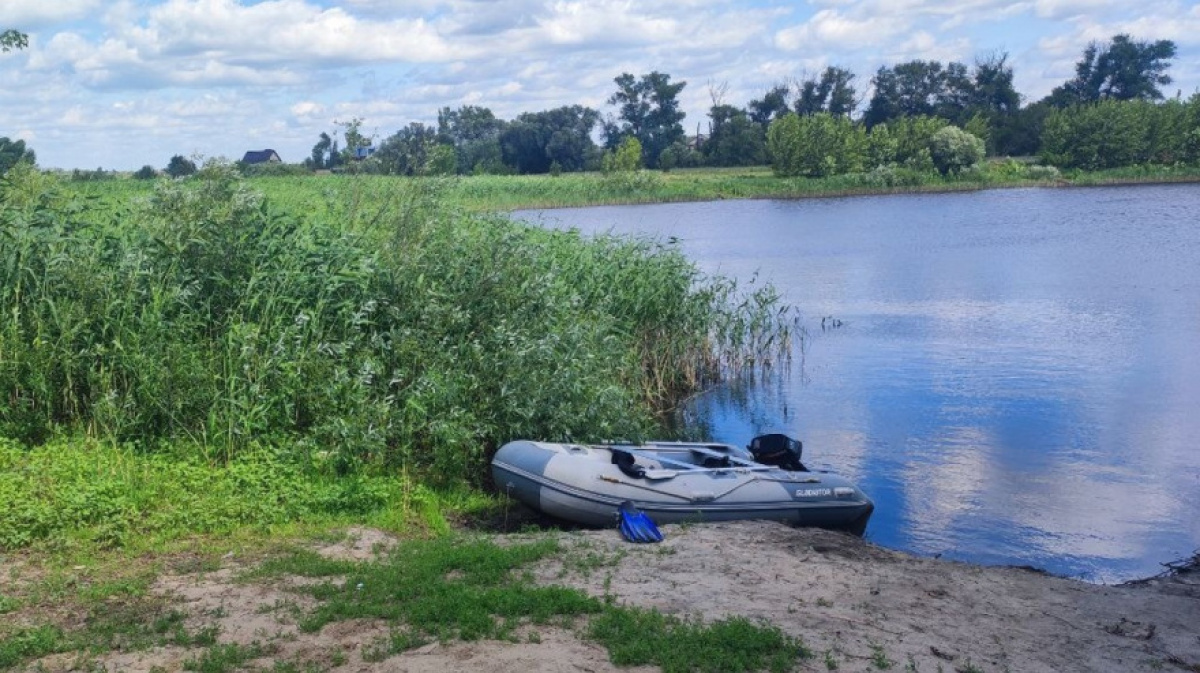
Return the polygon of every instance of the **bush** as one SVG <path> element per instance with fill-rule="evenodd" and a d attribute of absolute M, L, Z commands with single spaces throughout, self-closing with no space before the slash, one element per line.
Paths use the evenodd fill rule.
<path fill-rule="evenodd" d="M 1104 100 L 1051 112 L 1045 121 L 1042 140 L 1042 157 L 1045 162 L 1064 168 L 1099 170 L 1142 164 L 1169 165 L 1200 162 L 1200 94 L 1188 101 L 1170 100 L 1160 103 L 1136 100 L 1130 101 Z"/>
<path fill-rule="evenodd" d="M 254 164 L 246 164 L 240 161 L 235 163 L 242 175 L 249 177 L 267 177 L 300 176 L 310 174 L 312 170 L 303 164 L 290 164 L 278 162 L 266 162 Z"/>
<path fill-rule="evenodd" d="M 174 155 L 171 158 L 165 170 L 167 174 L 174 178 L 186 177 L 194 174 L 198 171 L 196 163 L 180 155 Z"/>
<path fill-rule="evenodd" d="M 776 175 L 787 177 L 799 176 L 822 177 L 860 171 L 867 156 L 867 138 L 864 129 L 847 118 L 824 113 L 803 116 L 789 114 L 773 122 L 768 130 L 768 148 Z"/>
<path fill-rule="evenodd" d="M 603 158 L 603 173 L 608 174 L 622 172 L 633 172 L 643 168 L 643 150 L 640 142 L 636 137 L 630 136 L 623 140 L 613 152 L 606 153 Z"/>
<path fill-rule="evenodd" d="M 959 173 L 980 163 L 985 155 L 985 146 L 983 140 L 957 127 L 946 126 L 934 133 L 930 140 L 929 149 L 930 157 L 938 171 L 943 175 Z"/>
<path fill-rule="evenodd" d="M 1025 177 L 1032 180 L 1049 181 L 1054 181 L 1061 178 L 1061 173 L 1056 167 L 1052 166 L 1031 165 L 1026 168 Z"/>

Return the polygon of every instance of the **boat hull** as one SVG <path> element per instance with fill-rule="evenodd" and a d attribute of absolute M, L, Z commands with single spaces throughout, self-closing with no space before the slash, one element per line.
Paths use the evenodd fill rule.
<path fill-rule="evenodd" d="M 761 519 L 782 521 L 795 525 L 843 530 L 862 535 L 874 507 L 872 501 L 846 478 L 828 472 L 795 472 L 749 463 L 740 449 L 728 445 L 708 444 L 660 443 L 637 446 L 636 451 L 656 466 L 655 457 L 663 458 L 650 473 L 653 478 L 637 478 L 623 472 L 612 460 L 613 450 L 621 451 L 628 447 L 574 445 L 519 440 L 502 446 L 492 461 L 493 478 L 499 491 L 549 516 L 584 525 L 597 527 L 615 525 L 618 506 L 629 500 L 659 523 L 672 523 Z M 725 469 L 670 469 L 693 451 L 722 452 L 743 460 Z"/>

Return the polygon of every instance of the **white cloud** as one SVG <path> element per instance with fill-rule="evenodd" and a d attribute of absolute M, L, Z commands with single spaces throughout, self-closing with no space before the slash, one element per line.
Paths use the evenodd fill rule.
<path fill-rule="evenodd" d="M 1034 4 L 1036 15 L 1042 18 L 1051 19 L 1067 19 L 1082 16 L 1112 7 L 1116 4 L 1109 0 L 1036 0 Z"/>
<path fill-rule="evenodd" d="M 235 0 L 171 0 L 151 11 L 146 26 L 132 31 L 128 37 L 147 53 L 180 56 L 210 54 L 234 61 L 266 64 L 284 61 L 319 62 L 335 61 L 348 63 L 399 60 L 410 62 L 438 61 L 475 52 L 467 47 L 455 54 L 430 23 L 421 18 L 372 21 L 360 19 L 339 8 L 323 9 L 301 0 L 271 0 L 246 6 Z"/>
<path fill-rule="evenodd" d="M 880 15 L 860 18 L 850 17 L 837 10 L 826 9 L 818 12 L 807 23 L 778 31 L 775 36 L 775 44 L 782 49 L 789 50 L 828 48 L 858 49 L 878 43 L 903 32 L 909 28 L 910 22 L 902 17 Z"/>
<path fill-rule="evenodd" d="M 290 112 L 297 117 L 315 117 L 324 114 L 325 107 L 319 103 L 308 101 L 302 101 L 291 106 Z"/>
<path fill-rule="evenodd" d="M 560 0 L 551 5 L 549 15 L 535 20 L 541 29 L 540 35 L 554 44 L 613 43 L 633 44 L 658 42 L 677 34 L 680 25 L 676 19 L 652 16 L 637 11 L 638 5 L 628 1 L 610 0 L 591 2 Z"/>
<path fill-rule="evenodd" d="M 84 18 L 101 6 L 100 0 L 3 0 L 3 17 L 0 21 L 3 25 L 0 29 L 14 28 L 26 32 L 31 32 L 50 25 Z"/>

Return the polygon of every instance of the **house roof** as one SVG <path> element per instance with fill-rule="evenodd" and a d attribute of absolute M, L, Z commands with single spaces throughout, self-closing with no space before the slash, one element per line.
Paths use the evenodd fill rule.
<path fill-rule="evenodd" d="M 253 164 L 271 162 L 281 162 L 279 155 L 272 149 L 265 149 L 258 151 L 247 151 L 241 161 L 247 164 Z"/>

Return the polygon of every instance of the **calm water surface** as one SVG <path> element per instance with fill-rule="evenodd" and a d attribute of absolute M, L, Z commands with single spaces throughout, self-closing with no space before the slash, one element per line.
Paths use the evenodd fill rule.
<path fill-rule="evenodd" d="M 878 504 L 866 536 L 878 544 L 923 554 L 991 564 L 1027 564 L 1093 581 L 1112 582 L 1155 574 L 1163 563 L 1192 554 L 1200 542 L 1200 184 L 1062 190 L 1040 189 L 792 201 L 742 201 L 518 212 L 518 217 L 547 226 L 676 238 L 703 270 L 745 280 L 769 278 L 802 313 L 809 337 L 792 373 L 748 391 L 718 389 L 702 397 L 693 412 L 710 423 L 714 440 L 743 444 L 757 431 L 782 429 L 805 440 L 805 462 L 854 477 Z"/>

